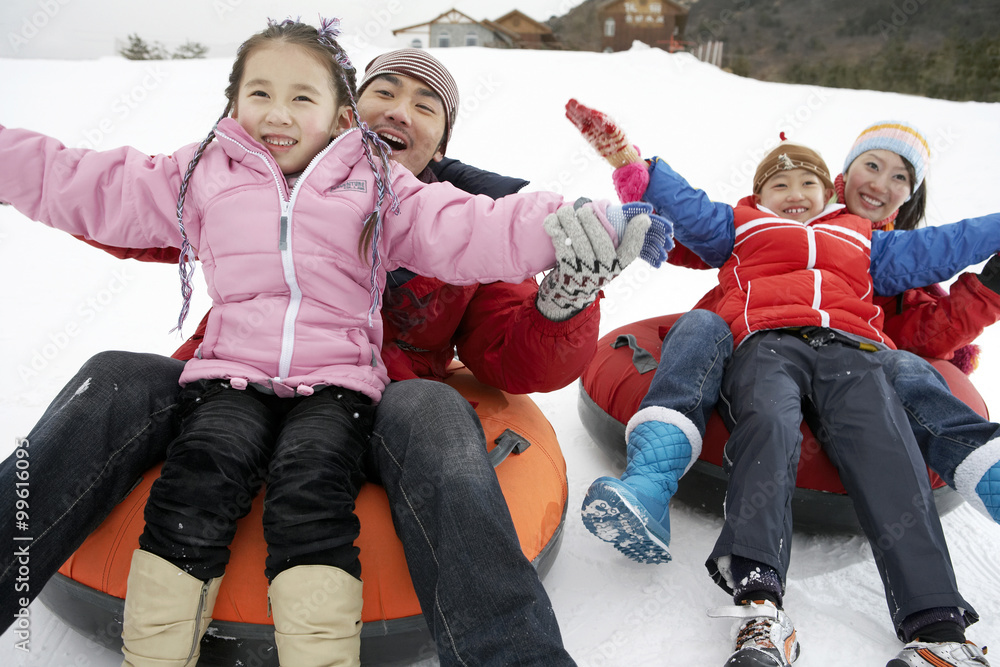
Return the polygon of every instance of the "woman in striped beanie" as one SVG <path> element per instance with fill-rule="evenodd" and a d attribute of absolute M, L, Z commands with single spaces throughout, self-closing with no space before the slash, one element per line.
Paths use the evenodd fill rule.
<path fill-rule="evenodd" d="M 835 182 L 839 200 L 853 213 L 871 220 L 875 229 L 914 229 L 923 218 L 926 205 L 926 189 L 925 178 L 930 157 L 929 145 L 921 133 L 911 125 L 897 121 L 880 121 L 866 128 L 856 139 L 847 156 L 842 174 Z"/>
<path fill-rule="evenodd" d="M 1000 521 L 1000 497 L 990 493 L 994 479 L 1000 479 L 1000 425 L 986 421 L 952 394 L 942 377 L 928 363 L 903 351 L 882 353 L 883 370 L 907 409 L 910 423 L 928 465 L 972 505 L 996 521 Z M 849 150 L 842 173 L 834 181 L 839 200 L 853 213 L 871 221 L 874 229 L 905 231 L 917 228 L 924 221 L 927 197 L 926 173 L 931 154 L 927 140 L 913 125 L 899 121 L 878 121 L 863 130 Z M 925 357 L 947 359 L 968 374 L 975 368 L 980 348 L 971 344 L 987 326 L 1000 320 L 1000 261 L 995 254 L 980 274 L 965 273 L 952 285 L 950 294 L 937 284 L 887 297 L 874 297 L 885 314 L 884 331 L 900 349 Z M 938 637 L 926 636 L 904 636 L 910 642 L 890 665 L 925 665 L 918 657 L 929 651 L 938 657 Z M 912 628 L 928 619 L 907 619 Z"/>
<path fill-rule="evenodd" d="M 884 230 L 911 230 L 921 225 L 925 215 L 927 196 L 926 174 L 930 156 L 928 142 L 914 126 L 900 121 L 880 121 L 864 129 L 847 153 L 843 173 L 834 180 L 839 201 L 847 206 L 850 212 L 870 220 L 874 228 Z M 966 373 L 971 373 L 978 361 L 979 348 L 971 343 L 986 327 L 1000 319 L 1000 259 L 993 257 L 981 274 L 965 274 L 953 285 L 951 295 L 937 284 L 884 299 L 880 304 L 886 312 L 885 331 L 899 347 L 923 356 L 949 360 Z"/>

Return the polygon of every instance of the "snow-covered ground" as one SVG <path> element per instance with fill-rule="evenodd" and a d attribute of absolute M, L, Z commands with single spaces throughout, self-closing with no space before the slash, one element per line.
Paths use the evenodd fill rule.
<path fill-rule="evenodd" d="M 930 218 L 933 225 L 1000 209 L 996 179 L 1000 149 L 1000 105 L 949 102 L 891 94 L 764 83 L 727 74 L 689 57 L 640 47 L 618 54 L 451 49 L 433 51 L 453 71 L 462 93 L 462 107 L 448 154 L 489 169 L 530 179 L 534 189 L 556 189 L 572 196 L 613 197 L 608 170 L 563 117 L 563 104 L 572 96 L 615 115 L 646 155 L 659 154 L 717 200 L 733 202 L 747 192 L 758 159 L 777 142 L 779 131 L 820 150 L 836 173 L 857 132 L 875 120 L 901 117 L 922 127 L 931 141 Z M 702 565 L 720 526 L 720 519 L 677 503 L 672 513 L 674 562 L 657 566 L 639 566 L 589 535 L 583 527 L 577 509 L 591 480 L 615 470 L 581 425 L 576 412 L 577 386 L 534 397 L 556 428 L 568 465 L 570 505 L 561 552 L 545 581 L 570 651 L 581 665 L 721 665 L 730 651 L 730 621 L 706 618 L 705 609 L 728 601 L 709 579 Z M 5 208 L 0 213 L 0 262 L 7 277 L 0 303 L 7 325 L 1 329 L 0 456 L 29 431 L 50 400 L 87 358 L 105 348 L 170 353 L 181 341 L 169 332 L 180 304 L 176 267 L 119 261 Z M 203 137 L 223 107 L 222 93 L 231 63 L 227 60 L 138 62 L 109 58 L 93 61 L 0 60 L 0 123 L 48 132 L 69 144 L 105 149 L 127 143 L 150 153 L 165 152 Z M 898 651 L 870 550 L 862 537 L 846 535 L 796 535 L 786 603 L 803 645 L 800 665 L 883 664 Z M 943 519 L 962 591 L 984 618 L 968 635 L 980 645 L 1000 636 L 1000 529 L 964 505 Z M 688 309 L 714 283 L 712 274 L 634 265 L 606 292 L 602 332 L 635 320 Z M 114 665 L 121 658 L 82 639 L 37 604 L 33 605 L 31 653 L 15 650 L 10 632 L 0 642 L 0 663 L 22 665 Z M 1000 331 L 988 331 L 980 340 L 984 350 L 981 366 L 972 378 L 990 406 L 1000 405 Z M 193 323 L 208 306 L 204 288 L 195 292 Z M 367 63 L 376 50 L 351 52 L 356 63 Z"/>

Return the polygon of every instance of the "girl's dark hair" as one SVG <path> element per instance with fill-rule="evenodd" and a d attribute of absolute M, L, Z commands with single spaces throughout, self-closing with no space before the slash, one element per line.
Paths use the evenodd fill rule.
<path fill-rule="evenodd" d="M 227 100 L 226 115 L 233 111 L 248 58 L 259 48 L 274 42 L 296 45 L 312 53 L 320 63 L 329 68 L 333 87 L 340 102 L 354 99 L 356 92 L 356 73 L 343 49 L 335 39 L 327 35 L 323 35 L 313 26 L 295 21 L 288 20 L 281 22 L 270 22 L 265 30 L 252 36 L 240 45 L 230 75 L 225 94 Z"/>
<path fill-rule="evenodd" d="M 899 230 L 912 230 L 920 226 L 925 216 L 927 193 L 927 179 L 925 178 L 916 191 L 912 192 L 908 201 L 904 202 L 898 210 L 893 228 Z M 915 170 L 908 160 L 901 158 L 906 168 L 911 184 L 916 180 Z"/>
<path fill-rule="evenodd" d="M 361 124 L 363 135 L 362 143 L 366 157 L 373 171 L 377 196 L 376 206 L 365 222 L 358 245 L 359 256 L 364 257 L 368 250 L 372 249 L 372 306 L 369 313 L 369 321 L 376 310 L 379 298 L 376 278 L 380 260 L 377 246 L 381 230 L 382 207 L 386 194 L 390 195 L 392 210 L 398 212 L 398 202 L 390 184 L 389 147 L 360 121 L 356 101 L 356 71 L 343 48 L 336 39 L 339 34 L 339 19 L 321 19 L 319 29 L 307 24 L 289 19 L 279 22 L 269 20 L 267 28 L 244 41 L 238 49 L 225 92 L 227 104 L 216 124 L 233 112 L 248 59 L 257 49 L 275 42 L 300 46 L 315 56 L 319 62 L 329 68 L 333 87 L 339 103 L 347 102 L 351 107 L 355 124 Z M 207 147 L 215 138 L 215 126 L 198 147 L 183 177 L 177 204 L 178 223 L 182 237 L 180 264 L 181 288 L 184 301 L 176 330 L 180 329 L 188 313 L 192 289 L 191 282 L 194 271 L 194 256 L 184 229 L 183 208 L 191 175 Z"/>

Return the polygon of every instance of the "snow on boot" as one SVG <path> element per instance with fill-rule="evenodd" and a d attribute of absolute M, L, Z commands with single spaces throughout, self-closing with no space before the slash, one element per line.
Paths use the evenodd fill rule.
<path fill-rule="evenodd" d="M 888 663 L 887 667 L 989 667 L 989 663 L 983 655 L 986 651 L 985 647 L 981 650 L 971 642 L 922 642 L 918 639 L 905 645 L 902 651 Z"/>
<path fill-rule="evenodd" d="M 798 658 L 800 648 L 796 638 L 796 632 L 787 614 L 768 600 L 708 610 L 708 615 L 712 617 L 732 617 L 741 619 L 733 628 L 735 650 L 726 662 L 724 667 L 787 667 Z"/>
<path fill-rule="evenodd" d="M 676 491 L 679 480 L 700 453 L 701 437 L 689 419 L 675 411 L 659 407 L 644 408 L 631 419 L 627 428 L 628 448 L 628 463 L 621 479 L 602 477 L 593 482 L 584 499 L 581 512 L 584 524 L 591 533 L 614 546 L 630 559 L 643 563 L 662 563 L 670 561 L 669 544 L 670 540 L 669 501 Z"/>
<path fill-rule="evenodd" d="M 993 439 L 968 455 L 956 469 L 954 478 L 956 490 L 975 508 L 995 522 L 1000 523 L 1000 439 Z"/>

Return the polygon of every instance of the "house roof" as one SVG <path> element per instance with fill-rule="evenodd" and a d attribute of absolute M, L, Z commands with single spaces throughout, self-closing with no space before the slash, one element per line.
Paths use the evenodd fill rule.
<path fill-rule="evenodd" d="M 483 20 L 481 23 L 493 30 L 501 33 L 513 40 L 519 39 L 520 35 L 508 28 L 490 20 Z"/>
<path fill-rule="evenodd" d="M 520 18 L 542 29 L 541 35 L 543 42 L 557 43 L 554 34 L 548 26 L 538 22 L 518 10 L 514 10 L 494 21 L 489 20 L 477 21 L 453 7 L 429 21 L 393 30 L 393 35 L 442 23 L 462 23 L 466 22 L 482 26 L 516 43 L 521 40 L 521 34 L 510 28 L 502 25 L 498 22 L 513 18 Z M 457 21 L 454 19 L 466 19 Z"/>
<path fill-rule="evenodd" d="M 446 11 L 429 21 L 393 30 L 393 35 L 415 29 L 441 22 L 440 19 L 454 15 L 466 19 L 471 23 L 481 24 L 482 22 L 473 19 L 459 10 L 453 8 Z M 447 21 L 451 22 L 455 21 Z"/>
<path fill-rule="evenodd" d="M 510 18 L 514 18 L 515 17 L 520 18 L 541 29 L 544 33 L 551 33 L 552 31 L 549 26 L 533 19 L 522 12 L 516 9 L 509 12 L 503 16 L 494 20 L 490 23 L 496 23 L 498 24 Z"/>

